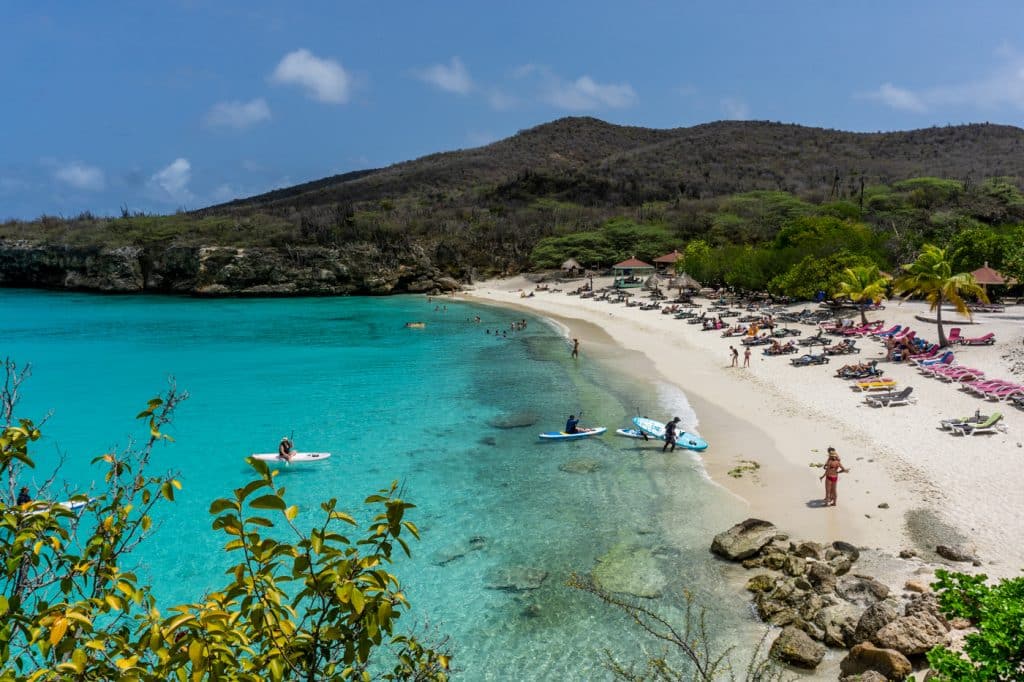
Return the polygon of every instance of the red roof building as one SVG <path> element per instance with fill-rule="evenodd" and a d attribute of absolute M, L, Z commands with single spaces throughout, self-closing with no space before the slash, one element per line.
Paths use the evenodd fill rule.
<path fill-rule="evenodd" d="M 613 270 L 635 270 L 640 269 L 653 270 L 654 266 L 633 257 L 613 266 Z"/>

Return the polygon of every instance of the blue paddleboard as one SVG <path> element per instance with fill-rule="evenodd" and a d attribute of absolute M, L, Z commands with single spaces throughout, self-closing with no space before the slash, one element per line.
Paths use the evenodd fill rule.
<path fill-rule="evenodd" d="M 664 440 L 665 436 L 665 424 L 645 417 L 636 417 L 632 420 L 638 429 L 659 440 Z M 684 431 L 677 433 L 676 444 L 679 447 L 696 451 L 702 451 L 708 448 L 708 443 L 704 440 L 694 434 Z"/>

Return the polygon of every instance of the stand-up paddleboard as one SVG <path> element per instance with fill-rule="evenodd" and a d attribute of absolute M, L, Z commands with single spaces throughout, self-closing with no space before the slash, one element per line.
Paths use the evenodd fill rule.
<path fill-rule="evenodd" d="M 665 424 L 645 417 L 634 417 L 633 422 L 637 428 L 657 439 L 664 440 L 665 436 Z M 694 434 L 683 431 L 677 433 L 676 444 L 679 447 L 696 451 L 702 451 L 708 448 L 708 443 L 704 440 Z"/>
<path fill-rule="evenodd" d="M 289 462 L 293 463 L 315 462 L 325 460 L 331 457 L 331 452 L 295 452 Z M 267 462 L 288 463 L 285 459 L 280 457 L 277 453 L 255 453 L 250 456 L 255 459 Z"/>
<path fill-rule="evenodd" d="M 642 431 L 636 428 L 630 429 L 625 428 L 621 428 L 616 430 L 616 434 L 622 436 L 630 438 L 639 439 L 646 439 L 646 434 Z"/>
<path fill-rule="evenodd" d="M 70 500 L 54 503 L 45 502 L 39 501 L 33 504 L 26 512 L 26 516 L 35 516 L 59 507 L 67 511 L 76 512 L 80 511 L 97 498 L 90 498 L 81 500 Z"/>
<path fill-rule="evenodd" d="M 562 431 L 554 432 L 547 432 L 539 434 L 539 438 L 547 440 L 571 440 L 584 438 L 601 435 L 607 431 L 606 427 L 598 427 L 591 430 L 574 433 L 567 433 Z"/>

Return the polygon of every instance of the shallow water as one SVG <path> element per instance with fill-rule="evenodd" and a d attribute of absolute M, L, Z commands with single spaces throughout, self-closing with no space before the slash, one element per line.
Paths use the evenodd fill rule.
<path fill-rule="evenodd" d="M 698 457 L 686 451 L 664 456 L 656 446 L 609 435 L 576 442 L 542 443 L 536 433 L 561 428 L 568 413 L 582 411 L 585 423 L 617 428 L 638 410 L 682 415 L 688 431 L 698 424 L 682 393 L 669 387 L 647 385 L 606 366 L 572 360 L 559 329 L 532 317 L 527 330 L 500 335 L 521 313 L 448 301 L 445 313 L 421 297 L 249 300 L 200 300 L 143 296 L 119 297 L 9 290 L 0 292 L 7 323 L 0 353 L 34 366 L 19 414 L 34 418 L 54 409 L 35 454 L 42 472 L 61 451 L 68 457 L 62 475 L 72 489 L 84 489 L 98 472 L 87 463 L 94 456 L 145 434 L 132 419 L 148 399 L 165 388 L 168 374 L 191 394 L 169 431 L 177 442 L 158 448 L 153 465 L 157 470 L 177 470 L 184 487 L 175 504 L 162 511 L 160 530 L 133 557 L 165 603 L 194 600 L 219 585 L 227 559 L 219 550 L 225 539 L 210 530 L 209 503 L 250 479 L 243 457 L 255 451 L 274 451 L 281 436 L 293 434 L 298 449 L 333 451 L 330 461 L 282 470 L 290 502 L 300 505 L 299 523 L 313 523 L 318 502 L 333 496 L 364 520 L 363 497 L 399 479 L 424 537 L 395 567 L 413 604 L 414 621 L 450 635 L 463 679 L 602 679 L 601 649 L 606 648 L 627 661 L 661 647 L 639 635 L 618 612 L 565 585 L 571 572 L 590 573 L 603 557 L 625 557 L 615 576 L 643 573 L 660 594 L 644 603 L 670 613 L 687 590 L 707 607 L 715 645 L 733 644 L 751 626 L 747 609 L 707 551 L 711 536 L 734 518 L 736 501 L 707 481 Z M 540 588 L 517 593 L 488 587 L 495 571 L 524 566 L 548 573 Z M 536 415 L 537 423 L 521 428 L 494 428 L 491 421 L 521 413 Z M 426 320 L 426 330 L 402 328 L 409 320 Z"/>

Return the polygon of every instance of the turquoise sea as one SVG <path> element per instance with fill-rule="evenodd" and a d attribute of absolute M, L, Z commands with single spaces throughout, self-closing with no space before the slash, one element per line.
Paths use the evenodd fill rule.
<path fill-rule="evenodd" d="M 176 442 L 157 448 L 152 467 L 179 472 L 183 487 L 174 504 L 163 507 L 158 530 L 132 557 L 165 604 L 194 600 L 222 583 L 224 537 L 210 530 L 209 503 L 250 479 L 243 459 L 248 453 L 274 451 L 281 436 L 293 434 L 298 450 L 331 450 L 330 461 L 281 470 L 290 502 L 301 506 L 300 520 L 312 523 L 320 501 L 332 497 L 365 520 L 364 497 L 398 479 L 424 537 L 395 568 L 413 605 L 412 622 L 422 631 L 449 635 L 459 678 L 470 680 L 582 680 L 607 678 L 600 651 L 607 648 L 627 662 L 662 648 L 630 627 L 624 615 L 565 585 L 568 575 L 601 567 L 621 584 L 637 584 L 656 595 L 643 603 L 675 617 L 685 591 L 706 607 L 715 647 L 741 642 L 752 625 L 742 592 L 722 580 L 721 568 L 706 551 L 712 535 L 737 519 L 738 502 L 706 480 L 699 457 L 685 451 L 665 456 L 656 447 L 609 435 L 640 409 L 656 414 L 683 411 L 690 427 L 697 426 L 683 395 L 587 360 L 571 361 L 564 335 L 555 325 L 530 317 L 526 331 L 509 330 L 522 313 L 424 297 L 215 300 L 0 290 L 5 321 L 0 354 L 33 366 L 19 414 L 36 419 L 53 410 L 36 451 L 39 481 L 61 452 L 66 458 L 61 478 L 73 490 L 85 491 L 96 473 L 89 460 L 146 433 L 134 416 L 171 376 L 190 394 L 169 431 Z M 585 423 L 609 426 L 603 438 L 567 443 L 540 443 L 539 431 L 560 429 L 569 413 L 583 411 Z M 506 574 L 524 569 L 544 578 L 535 590 L 496 589 Z M 524 414 L 537 422 L 522 428 L 497 428 L 494 421 Z M 422 331 L 402 327 L 413 319 L 428 323 Z"/>

